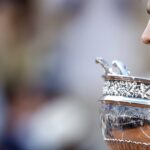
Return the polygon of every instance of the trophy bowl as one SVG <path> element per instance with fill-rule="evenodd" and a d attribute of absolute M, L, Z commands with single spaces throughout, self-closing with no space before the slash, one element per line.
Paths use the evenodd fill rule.
<path fill-rule="evenodd" d="M 127 68 L 122 62 L 118 61 L 112 61 L 112 67 L 110 67 L 108 63 L 101 58 L 96 58 L 96 62 L 101 64 L 105 71 L 105 75 L 103 75 L 104 81 L 103 91 L 103 95 L 99 102 L 100 102 L 101 115 L 102 131 L 105 141 L 111 150 L 150 150 L 150 79 L 141 78 L 132 76 L 130 76 L 130 73 Z"/>

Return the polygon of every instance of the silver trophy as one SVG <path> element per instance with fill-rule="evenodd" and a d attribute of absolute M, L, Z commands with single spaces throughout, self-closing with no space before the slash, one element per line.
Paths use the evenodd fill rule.
<path fill-rule="evenodd" d="M 112 150 L 150 150 L 150 79 L 141 78 L 132 76 L 130 76 L 130 72 L 126 66 L 122 62 L 115 60 L 110 66 L 103 58 L 96 58 L 96 62 L 101 65 L 105 72 L 103 76 L 104 80 L 105 80 L 103 90 L 103 95 L 100 101 L 101 105 L 101 114 L 102 128 L 104 139 L 110 148 Z"/>

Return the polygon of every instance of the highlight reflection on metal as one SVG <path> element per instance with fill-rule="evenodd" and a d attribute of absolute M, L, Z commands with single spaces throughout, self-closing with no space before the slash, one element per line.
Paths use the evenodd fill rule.
<path fill-rule="evenodd" d="M 96 63 L 102 64 L 100 65 L 104 68 L 105 72 L 105 75 L 111 74 L 115 75 L 119 74 L 117 75 L 123 75 L 128 76 L 130 73 L 126 66 L 121 62 L 117 60 L 113 61 L 112 63 L 112 67 L 109 65 L 107 61 L 100 57 L 97 57 L 96 59 Z M 118 69 L 116 70 L 118 71 L 114 71 L 113 67 L 114 68 Z"/>
<path fill-rule="evenodd" d="M 110 66 L 107 61 L 100 57 L 97 57 L 96 59 L 96 63 L 98 63 L 102 66 L 105 71 L 106 76 L 108 74 L 114 74 L 111 67 Z"/>
<path fill-rule="evenodd" d="M 128 75 L 126 76 L 130 75 L 130 71 L 128 71 L 127 67 L 121 62 L 116 60 L 112 62 L 112 65 L 117 68 L 120 72 L 121 75 Z"/>
<path fill-rule="evenodd" d="M 145 99 L 131 98 L 126 97 L 122 96 L 105 96 L 102 98 L 105 102 L 105 100 L 108 101 L 123 102 L 132 104 L 131 103 L 135 104 L 146 105 L 148 105 L 150 108 L 150 101 L 146 101 Z"/>

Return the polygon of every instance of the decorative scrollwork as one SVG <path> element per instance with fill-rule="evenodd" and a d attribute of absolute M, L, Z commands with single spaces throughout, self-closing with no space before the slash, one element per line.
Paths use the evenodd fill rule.
<path fill-rule="evenodd" d="M 105 83 L 103 89 L 103 94 L 104 96 L 108 95 L 113 96 L 121 96 L 135 98 L 150 99 L 150 85 L 147 85 L 143 83 L 132 82 L 126 81 L 105 81 Z"/>

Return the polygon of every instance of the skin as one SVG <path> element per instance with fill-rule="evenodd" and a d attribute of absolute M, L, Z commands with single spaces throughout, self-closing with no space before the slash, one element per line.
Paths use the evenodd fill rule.
<path fill-rule="evenodd" d="M 150 44 L 150 20 L 149 20 L 147 25 L 142 35 L 142 41 L 146 44 Z"/>
<path fill-rule="evenodd" d="M 150 20 L 149 20 L 147 25 L 143 33 L 141 38 L 143 42 L 143 43 L 148 44 L 150 44 Z M 147 9 L 147 13 L 150 14 L 150 0 L 148 0 Z"/>

